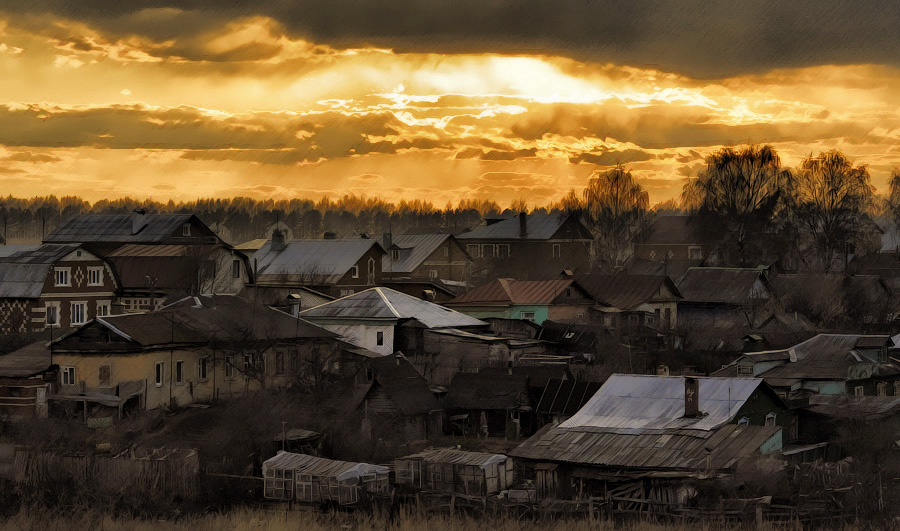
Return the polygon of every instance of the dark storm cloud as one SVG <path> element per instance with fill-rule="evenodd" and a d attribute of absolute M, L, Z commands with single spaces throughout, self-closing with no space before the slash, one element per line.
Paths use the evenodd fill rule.
<path fill-rule="evenodd" d="M 557 53 L 585 60 L 650 65 L 703 77 L 719 77 L 780 67 L 857 63 L 900 64 L 900 40 L 895 37 L 900 18 L 900 3 L 893 0 L 850 2 L 838 0 L 773 0 L 734 2 L 635 0 L 608 1 L 576 0 L 429 0 L 309 0 L 301 2 L 266 0 L 253 3 L 233 0 L 140 0 L 126 3 L 119 0 L 11 0 L 5 9 L 15 12 L 49 12 L 83 21 L 118 35 L 141 34 L 164 40 L 210 30 L 214 25 L 235 17 L 262 15 L 277 19 L 289 32 L 325 44 L 353 47 L 368 45 L 393 48 L 400 52 L 439 52 Z M 150 16 L 144 10 L 174 8 L 186 11 L 177 17 Z"/>

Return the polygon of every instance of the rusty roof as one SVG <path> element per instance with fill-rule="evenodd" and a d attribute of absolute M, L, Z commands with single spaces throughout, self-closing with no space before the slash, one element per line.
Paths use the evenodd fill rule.
<path fill-rule="evenodd" d="M 500 278 L 487 283 L 447 302 L 448 305 L 499 305 L 522 304 L 550 304 L 568 288 L 574 285 L 583 292 L 584 291 L 573 279 L 560 279 L 529 281 L 524 281 L 505 278 Z"/>
<path fill-rule="evenodd" d="M 690 267 L 678 283 L 678 288 L 686 302 L 719 303 L 738 305 L 746 304 L 754 299 L 768 298 L 771 289 L 763 270 L 750 268 L 702 267 Z"/>

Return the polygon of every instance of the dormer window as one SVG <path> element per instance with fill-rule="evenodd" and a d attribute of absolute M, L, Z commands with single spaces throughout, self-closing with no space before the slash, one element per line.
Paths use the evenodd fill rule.
<path fill-rule="evenodd" d="M 742 376 L 753 377 L 753 364 L 742 363 L 737 365 L 737 376 Z"/>
<path fill-rule="evenodd" d="M 191 228 L 190 224 L 184 224 L 182 227 L 182 236 L 188 237 L 191 236 Z"/>
<path fill-rule="evenodd" d="M 400 252 L 398 249 L 394 249 L 392 250 L 391 251 L 391 259 L 397 261 L 395 260 L 399 260 L 400 256 Z"/>

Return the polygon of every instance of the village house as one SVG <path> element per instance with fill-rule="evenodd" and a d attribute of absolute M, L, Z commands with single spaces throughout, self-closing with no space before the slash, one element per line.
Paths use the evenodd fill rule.
<path fill-rule="evenodd" d="M 539 325 L 546 320 L 573 322 L 590 320 L 590 309 L 598 303 L 578 282 L 572 279 L 532 280 L 516 280 L 508 278 L 499 278 L 476 288 L 445 303 L 449 307 L 477 318 L 499 318 L 527 320 Z"/>
<path fill-rule="evenodd" d="M 255 280 L 254 299 L 261 303 L 272 305 L 283 304 L 287 297 L 302 286 L 332 297 L 344 297 L 380 284 L 382 280 L 382 258 L 386 251 L 373 239 L 330 239 L 285 241 L 284 234 L 277 229 L 273 234 L 272 239 L 254 254 L 251 275 Z"/>
<path fill-rule="evenodd" d="M 104 396 L 110 402 L 134 400 L 133 408 L 144 409 L 182 405 L 239 395 L 256 389 L 294 386 L 316 376 L 308 373 L 322 371 L 329 358 L 338 359 L 341 346 L 334 334 L 299 318 L 233 296 L 218 295 L 189 297 L 150 313 L 100 317 L 52 342 L 53 362 L 59 366 L 60 384 L 51 401 L 76 400 L 82 395 Z M 122 394 L 127 387 L 129 395 Z"/>
<path fill-rule="evenodd" d="M 787 349 L 748 353 L 741 356 L 728 365 L 713 373 L 714 376 L 732 376 L 761 378 L 784 398 L 794 398 L 814 394 L 829 395 L 878 396 L 900 396 L 900 365 L 894 359 L 893 353 L 897 347 L 894 339 L 885 335 L 819 334 Z"/>
<path fill-rule="evenodd" d="M 106 258 L 114 267 L 119 279 L 118 302 L 122 310 L 116 313 L 154 310 L 162 306 L 166 300 L 190 295 L 237 294 L 248 284 L 252 283 L 248 260 L 245 256 L 226 245 L 162 245 L 128 244 L 107 253 Z"/>
<path fill-rule="evenodd" d="M 558 424 L 566 420 L 576 413 L 594 396 L 601 386 L 601 382 L 582 380 L 568 379 L 549 379 L 542 389 L 539 397 L 536 401 L 535 411 L 537 424 L 541 426 L 548 424 Z"/>
<path fill-rule="evenodd" d="M 334 332 L 353 344 L 383 355 L 389 355 L 399 351 L 411 356 L 424 353 L 426 349 L 424 334 L 427 329 L 448 329 L 486 327 L 486 323 L 467 315 L 421 299 L 385 287 L 373 287 L 300 312 L 300 317 Z"/>
<path fill-rule="evenodd" d="M 626 329 L 630 327 L 648 326 L 664 332 L 677 328 L 677 308 L 682 296 L 678 289 L 669 277 L 664 275 L 600 274 L 578 276 L 577 282 L 597 301 L 603 325 L 613 329 Z"/>
<path fill-rule="evenodd" d="M 708 249 L 709 244 L 704 245 L 702 237 L 696 223 L 689 216 L 669 215 L 662 215 L 657 217 L 636 236 L 632 243 L 633 254 L 631 262 L 627 268 L 630 274 L 644 274 L 663 275 L 673 278 L 678 278 L 690 267 L 717 262 L 717 249 Z"/>
<path fill-rule="evenodd" d="M 47 398 L 53 390 L 56 379 L 56 372 L 52 365 L 51 357 L 46 341 L 40 341 L 8 354 L 0 356 L 0 420 L 15 420 L 31 418 L 47 418 Z"/>
<path fill-rule="evenodd" d="M 367 434 L 388 432 L 402 435 L 406 441 L 418 441 L 441 436 L 443 432 L 443 411 L 435 396 L 431 391 L 428 383 L 416 370 L 407 358 L 401 352 L 388 356 L 367 359 L 364 365 L 365 370 L 357 376 L 353 395 L 356 408 L 363 411 L 364 425 L 361 432 Z"/>
<path fill-rule="evenodd" d="M 489 372 L 470 373 L 460 372 L 454 376 L 443 404 L 449 423 L 448 428 L 451 433 L 461 433 L 468 436 L 489 437 L 505 437 L 513 441 L 522 435 L 533 433 L 533 406 L 529 397 L 527 375 Z"/>
<path fill-rule="evenodd" d="M 395 235 L 387 231 L 378 241 L 387 252 L 382 259 L 382 269 L 384 281 L 394 288 L 412 295 L 421 296 L 421 292 L 412 293 L 400 287 L 406 285 L 419 285 L 426 286 L 433 283 L 440 286 L 436 292 L 431 294 L 431 300 L 441 296 L 443 291 L 454 295 L 459 288 L 467 286 L 470 279 L 472 260 L 458 240 L 453 235 L 436 233 Z"/>
<path fill-rule="evenodd" d="M 558 425 L 548 425 L 508 454 L 520 461 L 525 478 L 535 481 L 538 497 L 563 499 L 596 497 L 607 498 L 615 493 L 630 492 L 632 498 L 660 501 L 673 500 L 675 496 L 660 497 L 661 491 L 673 491 L 686 479 L 707 478 L 732 471 L 740 460 L 753 456 L 781 451 L 783 444 L 782 427 L 791 425 L 792 420 L 785 404 L 760 378 L 697 378 L 614 374 L 610 377 L 590 400 L 572 417 Z"/>
<path fill-rule="evenodd" d="M 79 326 L 98 316 L 110 315 L 118 286 L 117 279 L 109 263 L 78 244 L 45 244 L 33 250 L 19 252 L 0 260 L 0 333 L 20 333 L 53 329 L 67 329 Z"/>
<path fill-rule="evenodd" d="M 524 279 L 537 279 L 554 277 L 565 270 L 586 274 L 590 269 L 593 238 L 590 232 L 575 216 L 566 214 L 527 214 L 523 212 L 514 217 L 503 219 L 486 219 L 484 225 L 456 236 L 474 261 L 473 276 L 482 279 L 505 277 L 514 277 Z"/>

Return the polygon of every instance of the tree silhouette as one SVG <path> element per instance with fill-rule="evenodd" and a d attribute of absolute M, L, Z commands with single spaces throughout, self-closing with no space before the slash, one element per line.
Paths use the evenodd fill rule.
<path fill-rule="evenodd" d="M 619 165 L 612 169 L 594 174 L 583 192 L 585 219 L 597 239 L 599 250 L 598 262 L 602 269 L 610 270 L 626 258 L 624 251 L 634 232 L 638 227 L 649 205 L 649 195 L 635 180 L 631 173 Z"/>

